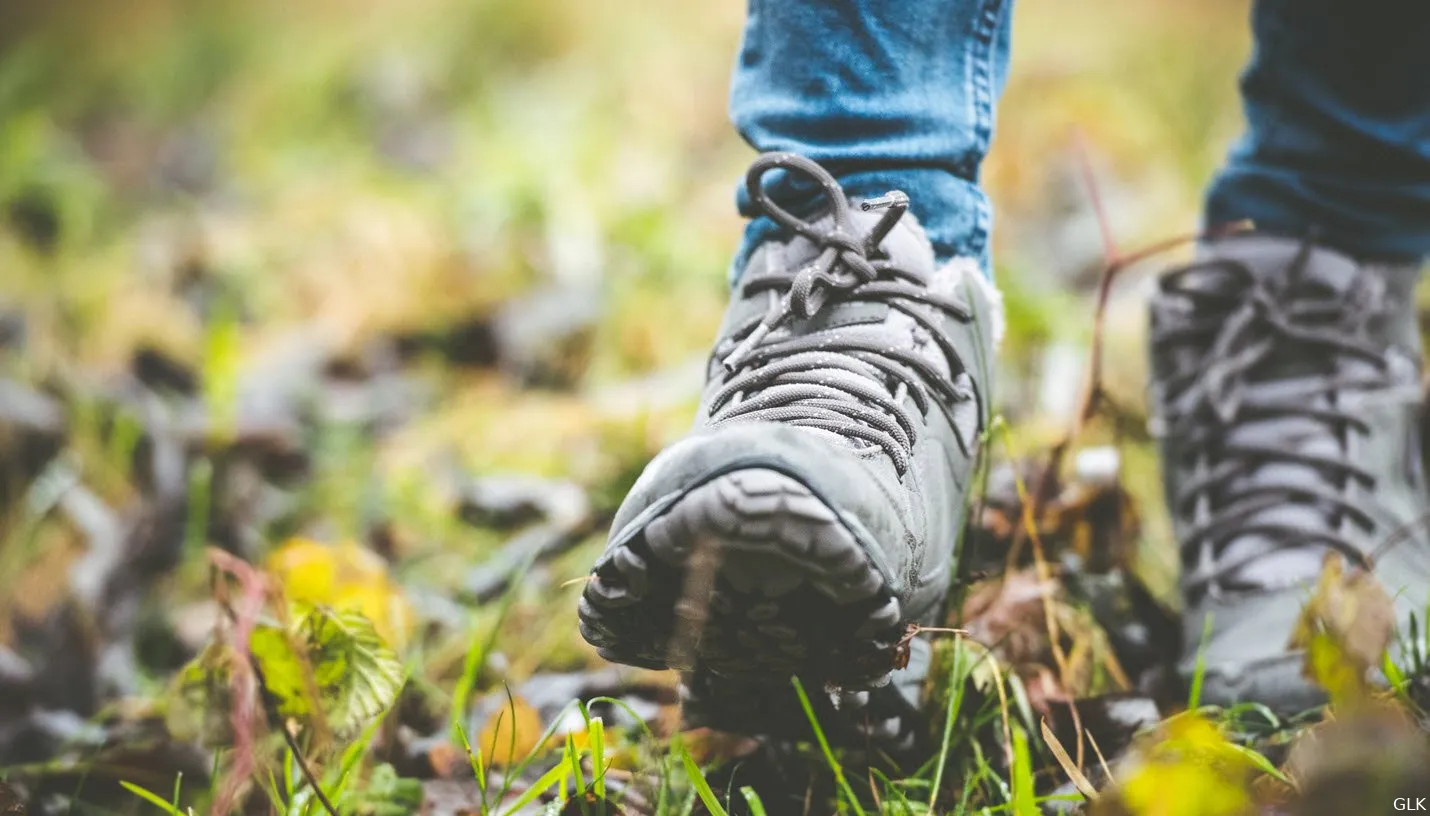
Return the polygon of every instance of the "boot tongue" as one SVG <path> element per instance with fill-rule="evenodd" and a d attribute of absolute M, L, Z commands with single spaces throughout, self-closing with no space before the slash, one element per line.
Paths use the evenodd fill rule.
<path fill-rule="evenodd" d="M 855 293 L 828 292 L 820 309 L 810 317 L 791 315 L 770 333 L 770 341 L 837 330 L 843 340 L 863 339 L 872 347 L 907 350 L 925 358 L 936 371 L 950 377 L 951 366 L 927 331 L 916 320 L 885 302 L 862 299 Z M 771 277 L 781 278 L 781 289 L 789 284 L 790 277 L 817 261 L 825 248 L 806 237 L 798 234 L 784 243 L 769 243 L 758 249 L 741 275 L 740 287 Z M 889 259 L 896 267 L 931 280 L 935 278 L 935 256 L 926 236 L 912 214 L 906 212 L 879 244 L 880 257 Z M 732 308 L 733 319 L 741 321 L 766 312 L 779 295 L 760 285 L 763 291 Z M 863 239 L 881 219 L 881 213 L 850 210 L 851 234 Z M 802 430 L 862 449 L 868 443 L 851 440 L 830 431 L 804 426 Z M 834 229 L 833 217 L 827 214 L 810 222 L 816 233 Z M 834 367 L 824 371 L 831 382 L 860 376 Z M 868 371 L 873 378 L 883 380 L 882 374 L 871 365 Z M 895 386 L 885 383 L 891 394 Z"/>
<path fill-rule="evenodd" d="M 805 334 L 825 328 L 884 323 L 891 311 L 887 304 L 856 299 L 844 300 L 835 295 L 813 317 L 792 316 L 787 325 L 791 334 Z M 906 213 L 897 225 L 885 236 L 878 249 L 901 268 L 929 275 L 935 267 L 932 248 L 911 214 Z M 772 253 L 769 259 L 772 271 L 797 271 L 815 262 L 823 252 L 823 247 L 803 235 L 795 235 L 783 248 L 782 253 Z M 851 232 L 862 240 L 881 219 L 881 213 L 851 209 Z M 833 217 L 827 214 L 811 223 L 816 231 L 833 230 Z"/>
<path fill-rule="evenodd" d="M 944 376 L 951 376 L 951 367 L 927 331 L 911 317 L 885 303 L 831 294 L 821 309 L 812 317 L 791 316 L 772 336 L 806 335 L 836 328 L 846 337 L 862 337 L 886 347 L 904 349 L 919 355 Z M 940 280 L 932 247 L 914 216 L 907 212 L 879 245 L 879 251 L 900 269 L 922 276 L 936 285 Z M 791 274 L 815 262 L 823 251 L 822 247 L 802 235 L 797 235 L 786 244 L 771 246 L 763 270 L 749 269 L 746 274 Z M 881 218 L 880 213 L 855 209 L 850 212 L 853 234 L 865 236 Z M 833 229 L 833 218 L 827 214 L 811 223 L 816 230 Z"/>

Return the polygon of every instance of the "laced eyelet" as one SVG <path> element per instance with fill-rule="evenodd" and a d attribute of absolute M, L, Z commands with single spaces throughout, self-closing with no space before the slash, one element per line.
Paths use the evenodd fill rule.
<path fill-rule="evenodd" d="M 848 200 L 833 177 L 818 164 L 793 154 L 768 154 L 757 159 L 746 179 L 753 204 L 777 223 L 813 242 L 819 249 L 818 258 L 791 274 L 778 272 L 759 278 L 758 288 L 773 290 L 769 311 L 740 340 L 721 345 L 716 357 L 726 376 L 710 399 L 709 423 L 761 420 L 814 428 L 843 436 L 858 446 L 871 446 L 885 452 L 900 475 L 907 472 L 922 425 L 905 404 L 911 398 L 920 417 L 927 417 L 931 390 L 940 401 L 965 402 L 973 397 L 971 381 L 961 386 L 928 359 L 884 338 L 839 327 L 778 332 L 792 315 L 812 317 L 833 303 L 856 300 L 878 303 L 907 314 L 930 329 L 927 307 L 960 318 L 957 304 L 930 291 L 923 276 L 868 259 L 907 209 L 907 196 L 891 192 L 888 211 L 867 233 L 857 235 Z M 761 185 L 762 175 L 777 168 L 806 175 L 826 191 L 833 226 L 816 226 L 781 209 L 768 198 Z M 936 335 L 939 346 L 949 355 L 948 370 L 964 371 L 948 340 Z M 732 399 L 739 392 L 748 396 L 742 400 Z"/>
<path fill-rule="evenodd" d="M 1199 565 L 1192 589 L 1211 587 L 1251 561 L 1296 546 L 1319 546 L 1349 554 L 1361 552 L 1342 532 L 1342 519 L 1371 534 L 1377 523 L 1341 486 L 1348 480 L 1374 489 L 1377 479 L 1358 464 L 1340 440 L 1348 429 L 1366 437 L 1372 430 L 1334 395 L 1391 386 L 1392 368 L 1384 350 L 1373 343 L 1365 325 L 1374 309 L 1349 308 L 1316 287 L 1297 285 L 1310 258 L 1305 245 L 1282 274 L 1257 273 L 1230 258 L 1199 263 L 1161 279 L 1152 338 L 1154 358 L 1174 369 L 1163 373 L 1152 391 L 1157 404 L 1150 424 L 1176 452 L 1182 483 L 1172 510 L 1190 529 L 1184 532 L 1183 558 Z M 1228 547 L 1250 532 L 1277 543 L 1227 564 L 1221 562 Z M 1229 433 L 1250 423 L 1264 424 L 1272 435 L 1280 420 L 1293 420 L 1294 437 L 1283 440 Z M 1305 446 L 1307 420 L 1315 422 L 1337 440 L 1338 454 Z M 1272 512 L 1291 504 L 1313 509 L 1314 513 L 1291 519 Z M 1325 368 L 1325 377 L 1308 377 L 1300 371 L 1309 366 Z M 1314 483 L 1301 477 L 1289 480 L 1282 473 L 1315 473 Z M 1373 376 L 1349 363 L 1369 363 Z M 1351 299 L 1368 295 L 1356 286 Z M 1207 551 L 1212 563 L 1201 561 Z M 1291 466 L 1278 471 L 1270 465 Z"/>

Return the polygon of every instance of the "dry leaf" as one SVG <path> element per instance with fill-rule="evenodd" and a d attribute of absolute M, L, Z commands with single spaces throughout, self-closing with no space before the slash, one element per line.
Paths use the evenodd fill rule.
<path fill-rule="evenodd" d="M 519 695 L 512 695 L 508 703 L 492 714 L 480 732 L 477 742 L 472 746 L 474 751 L 480 750 L 486 764 L 492 766 L 508 766 L 523 759 L 538 746 L 544 730 L 540 714 L 532 705 Z"/>
<path fill-rule="evenodd" d="M 759 741 L 750 737 L 701 727 L 686 731 L 680 736 L 685 748 L 698 765 L 706 765 L 716 761 L 738 759 L 752 754 L 760 745 Z"/>
<path fill-rule="evenodd" d="M 1288 648 L 1305 650 L 1304 676 L 1329 692 L 1333 703 L 1342 704 L 1365 698 L 1368 688 L 1365 678 L 1366 671 L 1379 663 L 1393 636 L 1395 617 L 1393 602 L 1374 574 L 1362 569 L 1347 570 L 1341 554 L 1328 553 L 1314 594 L 1304 608 L 1288 643 Z"/>
<path fill-rule="evenodd" d="M 426 752 L 426 757 L 434 777 L 440 779 L 454 779 L 465 773 L 470 778 L 471 771 L 469 759 L 464 750 L 446 741 L 434 743 Z"/>
<path fill-rule="evenodd" d="M 995 644 L 994 650 L 1006 663 L 1017 664 L 1046 659 L 1048 642 L 1043 596 L 1050 595 L 1055 603 L 1061 600 L 1061 585 L 1054 581 L 1040 581 L 1032 568 L 1011 573 L 1000 579 L 981 583 L 971 590 L 965 602 L 959 619 L 972 640 L 985 644 Z"/>
<path fill-rule="evenodd" d="M 1077 789 L 1091 801 L 1096 801 L 1098 797 L 1097 790 L 1073 761 L 1064 747 L 1049 727 L 1046 720 L 1041 720 L 1041 733 L 1047 745 L 1054 755 L 1059 764 Z"/>
<path fill-rule="evenodd" d="M 1300 795 L 1294 796 L 1295 791 L 1282 791 L 1282 797 L 1291 799 L 1294 813 L 1315 816 L 1378 810 L 1382 806 L 1369 807 L 1367 791 L 1394 791 L 1397 796 L 1430 797 L 1430 778 L 1424 771 L 1430 764 L 1430 741 L 1409 712 L 1393 704 L 1376 704 L 1360 708 L 1352 715 L 1320 723 L 1302 733 L 1293 743 L 1282 771 L 1294 781 Z"/>

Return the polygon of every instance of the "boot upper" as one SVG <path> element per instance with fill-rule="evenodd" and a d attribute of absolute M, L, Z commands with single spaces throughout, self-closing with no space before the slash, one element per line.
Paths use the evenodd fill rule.
<path fill-rule="evenodd" d="M 752 254 L 736 285 L 710 360 L 707 382 L 694 430 L 651 462 L 618 514 L 614 529 L 639 529 L 643 514 L 659 513 L 662 502 L 719 474 L 744 467 L 768 467 L 794 475 L 837 510 L 904 602 L 911 618 L 929 609 L 946 591 L 974 461 L 988 418 L 989 359 L 996 316 L 990 288 L 972 262 L 937 265 L 927 239 L 895 193 L 897 212 L 856 210 L 818 166 L 785 154 L 767 167 L 806 172 L 825 184 L 829 207 L 822 216 L 806 222 L 776 209 L 775 215 L 791 229 L 788 240 L 768 242 Z"/>
<path fill-rule="evenodd" d="M 1376 572 L 1406 616 L 1430 594 L 1430 543 L 1423 532 L 1405 531 L 1424 511 L 1426 492 L 1420 445 L 1420 346 L 1412 299 L 1417 270 L 1409 266 L 1368 264 L 1309 243 L 1253 233 L 1225 238 L 1201 246 L 1196 261 L 1161 278 L 1151 309 L 1154 428 L 1161 440 L 1166 494 L 1180 546 L 1186 614 L 1186 670 L 1194 662 L 1206 619 L 1213 619 L 1204 655 L 1210 681 L 1228 681 L 1232 696 L 1309 700 L 1296 657 L 1286 652 L 1287 639 L 1328 551 Z"/>

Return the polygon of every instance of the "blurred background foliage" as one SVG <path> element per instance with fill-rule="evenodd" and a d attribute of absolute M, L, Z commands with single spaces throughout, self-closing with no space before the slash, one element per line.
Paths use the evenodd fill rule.
<path fill-rule="evenodd" d="M 114 364 L 142 340 L 166 343 L 177 355 L 196 351 L 194 321 L 164 313 L 165 284 L 198 266 L 238 301 L 245 341 L 274 329 L 311 323 L 347 343 L 368 334 L 459 319 L 543 280 L 592 281 L 611 299 L 594 352 L 593 380 L 653 370 L 701 350 L 717 313 L 722 274 L 739 226 L 729 203 L 749 152 L 725 122 L 726 80 L 742 21 L 740 3 L 435 0 L 304 3 L 139 0 L 124 4 L 8 2 L 0 78 L 0 193 L 9 214 L 4 251 L 6 298 L 37 313 L 38 337 L 59 344 L 30 355 L 37 366 L 77 361 Z M 1053 294 L 1042 280 L 1076 280 L 1101 246 L 1073 156 L 1079 138 L 1094 159 L 1119 239 L 1132 240 L 1193 226 L 1200 189 L 1237 124 L 1234 72 L 1246 49 L 1244 3 L 1110 0 L 1088 7 L 1027 0 L 1016 17 L 1014 68 L 986 176 L 1000 208 L 999 249 L 1005 286 Z M 1027 336 L 1040 339 L 1086 322 L 1074 314 L 1066 326 L 1034 305 Z M 684 320 L 665 319 L 675 301 Z"/>
<path fill-rule="evenodd" d="M 205 307 L 234 323 L 237 366 L 298 330 L 335 349 L 354 349 L 372 337 L 450 327 L 539 286 L 586 287 L 601 304 L 575 378 L 586 388 L 672 367 L 701 355 L 719 319 L 725 268 L 740 227 L 731 205 L 734 184 L 750 154 L 725 120 L 726 82 L 744 11 L 739 3 L 434 0 L 304 3 L 139 0 L 124 4 L 15 2 L 0 6 L 6 24 L 0 83 L 0 194 L 7 216 L 0 243 L 4 303 L 27 316 L 26 365 L 38 374 L 80 366 L 120 367 L 149 346 L 195 366 L 205 349 L 205 318 L 180 301 L 202 287 Z M 1091 159 L 1118 240 L 1131 242 L 1193 228 L 1201 187 L 1238 124 L 1233 76 L 1246 48 L 1244 3 L 1110 0 L 1089 7 L 1025 0 L 1016 17 L 1014 66 L 986 176 L 999 208 L 998 257 L 1014 320 L 1004 403 L 1019 420 L 1065 409 L 1075 376 L 1043 381 L 1036 366 L 1069 367 L 1073 356 L 1044 354 L 1051 341 L 1081 337 L 1089 321 L 1075 296 L 1094 277 L 1102 245 L 1076 158 L 1079 144 Z M 534 425 L 573 429 L 590 400 L 518 394 L 500 384 L 468 382 L 439 408 L 470 464 L 561 467 L 515 433 L 489 438 L 504 399 L 535 409 Z"/>
<path fill-rule="evenodd" d="M 294 356 L 360 357 L 377 340 L 445 348 L 450 358 L 483 358 L 483 324 L 516 297 L 536 292 L 535 307 L 513 306 L 523 375 L 429 365 L 422 410 L 390 434 L 358 444 L 414 500 L 439 455 L 474 471 L 517 470 L 614 485 L 687 423 L 702 357 L 723 309 L 724 275 L 740 226 L 732 205 L 734 185 L 751 154 L 725 121 L 726 82 L 743 18 L 741 3 L 537 0 L 325 0 L 307 3 L 141 0 L 120 4 L 9 1 L 1 5 L 0 123 L 0 308 L 24 317 L 25 347 L 3 363 L 31 380 L 110 374 L 165 360 L 194 372 L 219 419 L 260 402 Z M 1005 411 L 1032 439 L 1063 422 L 1077 392 L 1089 319 L 1084 300 L 1104 252 L 1078 155 L 1088 157 L 1117 239 L 1125 245 L 1195 228 L 1200 189 L 1238 126 L 1235 73 L 1247 47 L 1245 3 L 1109 0 L 1092 5 L 1023 0 L 1015 19 L 1015 59 L 986 176 L 998 207 L 997 258 L 1013 321 L 1000 388 Z M 1135 405 L 1140 398 L 1140 317 L 1132 307 L 1112 322 L 1113 387 Z M 356 534 L 354 507 L 336 508 L 344 530 Z M 659 374 L 661 387 L 622 389 L 620 385 Z M 325 493 L 342 506 L 361 494 Z"/>

